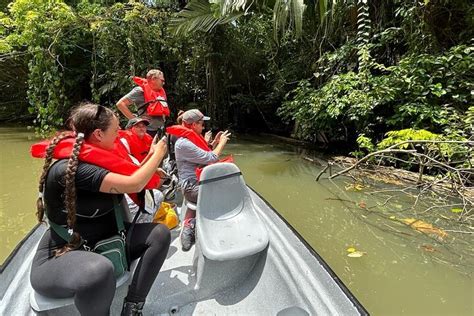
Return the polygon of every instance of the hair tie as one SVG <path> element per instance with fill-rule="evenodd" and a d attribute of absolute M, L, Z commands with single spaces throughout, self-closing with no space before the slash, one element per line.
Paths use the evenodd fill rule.
<path fill-rule="evenodd" d="M 41 192 L 39 192 L 38 195 L 39 198 L 43 198 L 43 193 Z"/>
<path fill-rule="evenodd" d="M 85 134 L 84 136 L 84 133 L 79 133 L 78 132 L 77 137 L 84 138 Z"/>

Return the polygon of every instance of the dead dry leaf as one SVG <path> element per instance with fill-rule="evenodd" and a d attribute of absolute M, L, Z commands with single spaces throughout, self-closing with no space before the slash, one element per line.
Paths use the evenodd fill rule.
<path fill-rule="evenodd" d="M 431 245 L 422 245 L 421 247 L 424 251 L 429 252 L 436 252 L 437 250 Z"/>
<path fill-rule="evenodd" d="M 442 239 L 449 235 L 443 230 L 421 220 L 416 219 L 412 218 L 405 218 L 407 219 L 402 219 L 403 222 L 411 227 L 416 230 L 427 234 L 433 234 L 437 236 Z"/>
<path fill-rule="evenodd" d="M 360 191 L 364 189 L 365 187 L 365 186 L 359 183 L 352 183 L 354 184 L 350 184 L 345 187 L 345 190 L 348 191 Z"/>
<path fill-rule="evenodd" d="M 353 258 L 358 258 L 363 256 L 367 253 L 365 252 L 359 251 L 355 251 L 350 253 L 346 256 Z"/>

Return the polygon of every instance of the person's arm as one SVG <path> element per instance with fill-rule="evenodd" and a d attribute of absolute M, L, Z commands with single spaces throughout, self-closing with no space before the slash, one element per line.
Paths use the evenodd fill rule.
<path fill-rule="evenodd" d="M 145 103 L 144 97 L 144 93 L 141 87 L 135 87 L 128 93 L 119 100 L 116 104 L 117 107 L 123 115 L 129 119 L 133 118 L 135 116 L 130 110 L 130 106 L 131 104 L 135 104 L 139 105 Z"/>
<path fill-rule="evenodd" d="M 187 161 L 195 164 L 204 165 L 217 162 L 218 161 L 218 157 L 214 152 L 210 151 L 206 151 L 200 148 L 194 144 L 189 140 L 185 138 L 179 138 L 175 145 L 176 159 L 178 161 Z"/>
<path fill-rule="evenodd" d="M 213 151 L 217 156 L 220 156 L 221 152 L 223 151 L 224 147 L 229 139 L 229 138 L 231 134 L 226 129 L 220 136 L 219 142 Z"/>
<path fill-rule="evenodd" d="M 108 173 L 104 178 L 101 184 L 99 191 L 105 193 L 111 193 L 115 194 L 122 193 L 133 193 L 141 191 L 152 177 L 167 151 L 166 140 L 162 139 L 155 145 L 152 145 L 153 149 L 153 153 L 146 163 L 145 163 L 136 171 L 132 175 L 128 176 L 115 173 Z"/>
<path fill-rule="evenodd" d="M 132 119 L 134 116 L 132 112 L 131 112 L 129 108 L 130 104 L 132 104 L 132 101 L 125 96 L 124 95 L 116 104 L 116 105 L 120 112 L 128 119 Z"/>

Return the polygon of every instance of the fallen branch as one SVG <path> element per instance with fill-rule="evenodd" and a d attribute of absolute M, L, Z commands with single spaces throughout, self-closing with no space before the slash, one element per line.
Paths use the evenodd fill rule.
<path fill-rule="evenodd" d="M 383 150 L 377 151 L 365 156 L 359 160 L 353 165 L 348 168 L 345 169 L 330 176 L 329 178 L 332 179 L 349 171 L 355 168 L 362 163 L 366 161 L 370 158 L 381 154 L 388 153 L 413 153 L 417 151 L 413 150 L 405 150 L 389 149 L 385 149 Z"/>

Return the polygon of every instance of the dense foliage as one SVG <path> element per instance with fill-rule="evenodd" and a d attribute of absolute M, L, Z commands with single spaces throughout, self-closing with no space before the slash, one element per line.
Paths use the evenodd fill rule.
<path fill-rule="evenodd" d="M 405 57 L 396 65 L 388 67 L 381 65 L 375 65 L 382 73 L 374 75 L 370 73 L 350 71 L 332 76 L 328 82 L 316 89 L 307 80 L 301 81 L 296 89 L 288 96 L 291 100 L 285 102 L 280 111 L 283 117 L 297 119 L 300 123 L 299 134 L 304 138 L 314 140 L 319 133 L 325 132 L 333 137 L 347 139 L 361 133 L 376 137 L 377 133 L 389 129 L 408 128 L 427 129 L 435 132 L 468 137 L 472 134 L 472 123 L 465 122 L 468 113 L 474 111 L 471 101 L 474 88 L 473 76 L 474 48 L 459 44 L 446 52 L 438 55 L 418 54 Z"/>
<path fill-rule="evenodd" d="M 298 86 L 289 93 L 279 112 L 284 119 L 298 123 L 295 135 L 308 140 L 341 140 L 354 144 L 359 134 L 370 140 L 380 141 L 387 131 L 410 128 L 423 129 L 451 137 L 472 138 L 473 126 L 472 122 L 474 87 L 473 83 L 474 65 L 474 48 L 469 40 L 472 36 L 473 10 L 465 1 L 434 1 L 416 2 L 400 1 L 371 3 L 369 11 L 372 18 L 370 40 L 365 39 L 369 33 L 358 33 L 355 37 L 336 48 L 324 53 L 315 64 L 313 77 L 299 82 Z M 358 19 L 359 29 L 366 30 L 366 18 L 359 10 Z M 447 20 L 443 20 L 448 13 L 453 15 Z M 359 9 L 366 5 L 359 3 Z"/>
<path fill-rule="evenodd" d="M 132 87 L 130 76 L 137 75 L 143 76 L 149 68 L 161 68 L 165 72 L 167 89 L 174 113 L 183 108 L 200 107 L 212 116 L 214 127 L 268 130 L 315 142 L 344 142 L 348 151 L 356 147 L 358 137 L 363 150 L 373 149 L 385 136 L 387 132 L 408 129 L 423 130 L 452 139 L 472 138 L 474 111 L 472 100 L 473 95 L 474 51 L 473 44 L 474 10 L 467 0 L 431 0 L 417 1 L 397 0 L 367 1 L 363 0 L 246 2 L 191 0 L 183 12 L 184 1 L 148 1 L 138 2 L 79 0 L 74 1 L 16 0 L 2 8 L 0 15 L 0 80 L 1 92 L 0 119 L 4 121 L 16 118 L 31 119 L 42 133 L 61 126 L 69 108 L 81 100 L 88 99 L 112 107 L 118 99 Z"/>

